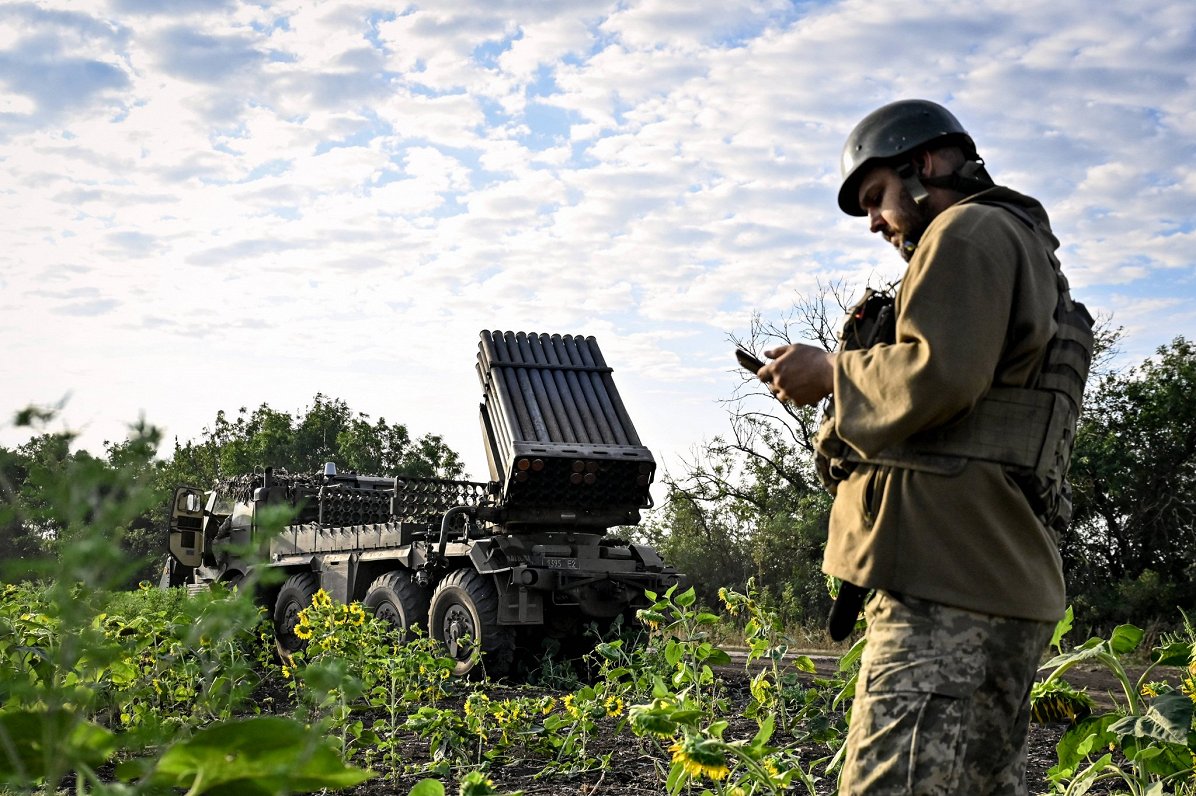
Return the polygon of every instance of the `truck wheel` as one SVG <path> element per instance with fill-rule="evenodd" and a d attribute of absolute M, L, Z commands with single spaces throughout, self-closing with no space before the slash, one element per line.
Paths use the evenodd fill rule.
<path fill-rule="evenodd" d="M 363 601 L 363 606 L 379 618 L 387 621 L 397 629 L 401 640 L 406 640 L 408 630 L 413 627 L 426 630 L 430 599 L 428 591 L 411 581 L 410 574 L 403 569 L 385 573 L 376 578 L 369 587 Z"/>
<path fill-rule="evenodd" d="M 300 612 L 312 604 L 312 599 L 319 588 L 317 576 L 309 571 L 292 575 L 283 583 L 276 600 L 273 617 L 277 645 L 281 654 L 287 655 L 305 648 L 307 642 L 294 635 Z"/>
<path fill-rule="evenodd" d="M 498 595 L 492 577 L 480 574 L 470 569 L 458 569 L 448 574 L 437 586 L 432 596 L 429 611 L 430 634 L 444 644 L 450 656 L 457 660 L 454 675 L 465 675 L 483 668 L 492 678 L 507 674 L 513 662 L 514 640 L 509 630 L 497 625 Z M 480 663 L 475 663 L 472 652 L 479 648 L 484 655 Z"/>

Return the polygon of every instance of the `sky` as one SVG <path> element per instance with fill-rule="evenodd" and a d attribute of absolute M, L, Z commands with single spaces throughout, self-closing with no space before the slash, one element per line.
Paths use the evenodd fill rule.
<path fill-rule="evenodd" d="M 666 467 L 675 470 L 705 441 L 729 429 L 725 403 L 739 385 L 730 340 L 748 336 L 753 318 L 781 324 L 799 301 L 836 282 L 855 292 L 899 277 L 903 264 L 885 242 L 836 208 L 839 154 L 847 133 L 864 114 L 895 99 L 917 97 L 944 103 L 971 132 L 996 181 L 1040 199 L 1050 213 L 1074 296 L 1124 330 L 1120 363 L 1134 365 L 1177 336 L 1196 337 L 1196 28 L 1196 4 L 1188 0 L 1053 0 L 879 2 L 478 0 L 410 4 L 215 0 L 61 0 L 0 3 L 0 445 L 16 447 L 33 433 L 12 423 L 14 412 L 29 405 L 62 407 L 50 430 L 69 428 L 96 454 L 142 418 L 165 432 L 163 455 L 242 407 L 302 413 L 318 393 L 343 400 L 356 412 L 443 436 L 477 480 L 489 478 L 478 422 L 479 385 L 474 364 L 481 329 L 595 336 L 640 436 Z"/>

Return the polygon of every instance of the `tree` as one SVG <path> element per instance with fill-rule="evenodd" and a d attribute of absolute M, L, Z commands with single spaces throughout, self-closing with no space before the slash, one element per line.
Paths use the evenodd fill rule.
<path fill-rule="evenodd" d="M 3 519 L 0 523 L 0 540 L 6 561 L 19 559 L 27 562 L 53 553 L 69 521 L 53 510 L 51 495 L 47 494 L 47 486 L 63 482 L 74 463 L 91 458 L 87 453 L 73 453 L 69 449 L 74 436 L 64 433 L 42 433 L 34 436 L 15 450 L 3 450 L 0 454 L 0 487 L 5 499 Z"/>
<path fill-rule="evenodd" d="M 1061 544 L 1073 598 L 1083 602 L 1092 615 L 1108 622 L 1127 621 L 1132 614 L 1173 616 L 1176 604 L 1189 609 L 1196 605 L 1196 406 L 1196 346 L 1181 337 L 1157 351 L 1156 357 L 1125 373 L 1106 373 L 1090 386 L 1078 430 L 1071 474 L 1075 495 L 1075 517 Z"/>
<path fill-rule="evenodd" d="M 3 574 L 7 579 L 18 580 L 29 579 L 33 574 L 28 563 L 44 554 L 44 545 L 33 528 L 24 521 L 24 514 L 20 509 L 20 499 L 24 492 L 24 485 L 29 473 L 29 461 L 20 451 L 0 447 L 0 529 L 0 560 L 5 568 Z"/>
<path fill-rule="evenodd" d="M 147 505 L 118 529 L 120 544 L 130 560 L 142 563 L 130 574 L 128 586 L 146 579 L 156 583 L 162 556 L 163 541 L 166 537 L 168 524 L 167 505 L 173 492 L 173 484 L 164 482 L 162 477 L 167 464 L 156 457 L 161 434 L 155 429 L 141 424 L 132 428 L 129 436 L 119 443 L 105 442 L 107 465 L 122 481 L 139 485 L 139 491 L 149 495 Z"/>
<path fill-rule="evenodd" d="M 198 442 L 175 443 L 173 463 L 164 473 L 177 483 L 210 484 L 219 478 L 275 467 L 295 472 L 314 472 L 331 460 L 342 470 L 382 476 L 399 475 L 450 478 L 460 478 L 464 468 L 458 454 L 447 447 L 440 436 L 429 434 L 413 440 L 405 424 L 389 424 L 383 417 L 372 423 L 366 413 L 353 413 L 344 401 L 316 394 L 312 406 L 295 416 L 262 405 L 250 413 L 244 406 L 233 421 L 221 410 Z"/>
<path fill-rule="evenodd" d="M 73 433 L 40 433 L 13 451 L 0 448 L 0 551 L 4 554 L 5 577 L 16 581 L 52 576 L 56 569 L 52 564 L 86 527 L 107 527 L 113 542 L 129 554 L 124 560 L 138 563 L 149 544 L 144 540 L 149 531 L 151 507 L 159 500 L 149 488 L 159 465 L 154 458 L 159 439 L 157 431 L 142 424 L 134 427 L 127 441 L 116 445 L 106 444 L 108 458 L 100 459 L 85 451 L 72 451 Z M 127 574 L 131 585 L 150 572 L 153 566 L 132 564 Z M 18 417 L 18 426 L 50 419 L 54 413 L 25 413 Z"/>
<path fill-rule="evenodd" d="M 686 573 L 705 603 L 714 605 L 720 585 L 743 590 L 751 577 L 762 595 L 788 624 L 822 624 L 830 605 L 826 581 L 821 572 L 822 551 L 826 540 L 830 498 L 816 478 L 811 440 L 820 416 L 814 408 L 777 403 L 754 377 L 742 372 L 740 385 L 727 403 L 731 431 L 710 440 L 683 468 L 681 475 L 664 477 L 669 499 L 662 517 L 649 523 L 644 531 L 678 569 Z M 750 339 L 742 344 L 753 350 L 803 339 L 830 349 L 836 343 L 831 308 L 846 309 L 842 284 L 832 284 L 814 298 L 798 297 L 793 314 L 777 325 L 753 318 Z"/>
<path fill-rule="evenodd" d="M 660 547 L 666 559 L 686 573 L 706 604 L 714 605 L 720 585 L 743 591 L 751 577 L 763 596 L 792 625 L 823 621 L 830 604 L 825 581 L 820 571 L 822 549 L 825 543 L 830 499 L 816 479 L 806 442 L 797 439 L 794 429 L 774 418 L 744 414 L 734 419 L 729 437 L 714 437 L 685 467 L 681 477 L 665 476 L 668 498 L 663 517 L 649 524 L 651 541 Z"/>
<path fill-rule="evenodd" d="M 395 475 L 459 478 L 464 468 L 458 455 L 446 446 L 440 436 L 429 434 L 413 440 L 405 426 L 351 411 L 345 402 L 317 394 L 312 406 L 295 417 L 263 405 L 250 413 L 243 407 L 232 422 L 222 410 L 198 441 L 175 442 L 171 458 L 157 459 L 158 431 L 142 424 L 133 427 L 127 440 L 105 443 L 105 458 L 72 449 L 73 433 L 37 433 L 15 450 L 0 448 L 0 554 L 8 578 L 27 579 L 52 573 L 51 563 L 81 526 L 104 523 L 131 563 L 126 585 L 133 586 L 142 579 L 155 579 L 168 533 L 168 502 L 175 487 L 184 484 L 205 487 L 226 476 L 243 474 L 271 466 L 294 471 L 316 471 L 327 461 L 336 461 L 341 469 L 382 476 Z M 52 420 L 56 411 L 31 408 L 18 415 L 17 426 L 32 426 Z M 87 515 L 65 516 L 61 506 L 92 506 Z M 136 496 L 136 512 L 128 514 L 129 496 Z M 61 499 L 70 491 L 73 499 Z"/>

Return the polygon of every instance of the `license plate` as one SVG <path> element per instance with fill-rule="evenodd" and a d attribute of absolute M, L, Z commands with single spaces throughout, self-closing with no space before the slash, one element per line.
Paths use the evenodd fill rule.
<path fill-rule="evenodd" d="M 578 563 L 577 559 L 569 558 L 547 558 L 546 561 L 548 569 L 563 569 L 578 570 Z"/>

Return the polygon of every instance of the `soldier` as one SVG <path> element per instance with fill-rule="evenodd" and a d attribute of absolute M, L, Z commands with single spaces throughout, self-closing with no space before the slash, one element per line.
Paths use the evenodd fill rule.
<path fill-rule="evenodd" d="M 836 353 L 801 344 L 774 348 L 758 375 L 778 398 L 809 406 L 831 395 L 816 443 L 821 471 L 834 495 L 823 571 L 845 581 L 844 593 L 874 591 L 866 606 L 867 644 L 852 712 L 841 794 L 1024 794 L 1030 690 L 1044 649 L 1066 605 L 1056 534 L 1071 513 L 1066 468 L 1091 350 L 1091 319 L 1082 305 L 1073 303 L 1053 252 L 1059 246 L 1038 201 L 992 183 L 969 135 L 952 114 L 936 103 L 908 99 L 874 110 L 852 131 L 844 147 L 839 205 L 848 215 L 863 216 L 909 263 L 892 303 L 871 301 L 850 318 Z M 858 324 L 876 322 L 874 339 L 857 348 Z M 848 609 L 853 626 L 859 604 Z"/>

